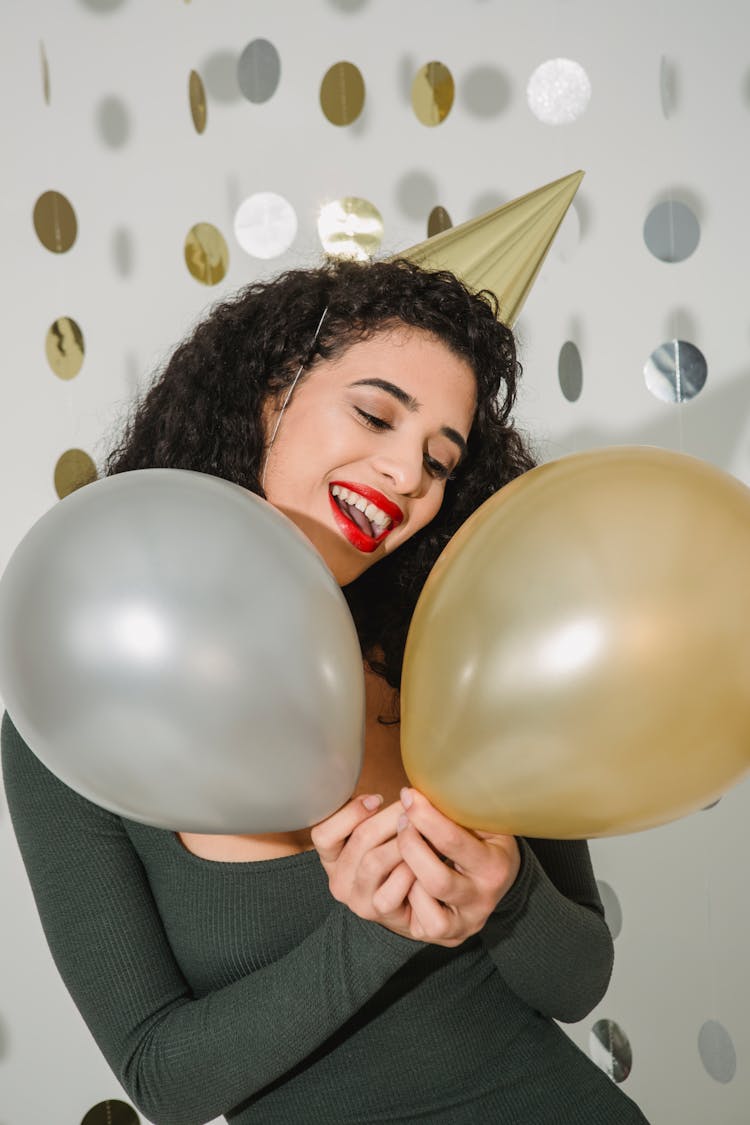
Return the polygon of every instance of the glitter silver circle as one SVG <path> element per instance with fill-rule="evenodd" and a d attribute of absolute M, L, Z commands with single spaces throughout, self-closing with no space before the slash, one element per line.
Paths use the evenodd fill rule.
<path fill-rule="evenodd" d="M 563 57 L 545 61 L 532 73 L 527 86 L 527 99 L 530 110 L 542 123 L 553 125 L 570 123 L 576 120 L 586 111 L 591 95 L 591 84 L 584 68 L 577 62 Z"/>
<path fill-rule="evenodd" d="M 662 344 L 652 352 L 644 367 L 644 375 L 647 387 L 655 397 L 667 402 L 680 403 L 693 398 L 702 390 L 707 378 L 707 366 L 705 358 L 698 348 L 688 342 L 681 340 L 671 340 Z"/>
<path fill-rule="evenodd" d="M 717 1021 L 709 1020 L 701 1026 L 698 1037 L 698 1048 L 701 1060 L 707 1073 L 718 1082 L 727 1083 L 733 1079 L 736 1071 L 736 1054 L 733 1042 L 729 1034 L 722 1024 Z"/>
<path fill-rule="evenodd" d="M 293 207 L 283 196 L 270 192 L 258 192 L 245 199 L 236 212 L 234 224 L 234 231 L 238 244 L 249 254 L 260 259 L 269 259 L 279 256 L 289 248 L 296 237 L 298 226 L 296 213 Z"/>

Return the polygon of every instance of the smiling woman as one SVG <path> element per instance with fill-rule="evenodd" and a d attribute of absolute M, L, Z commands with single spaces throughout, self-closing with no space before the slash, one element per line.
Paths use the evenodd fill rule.
<path fill-rule="evenodd" d="M 222 477 L 263 496 L 298 524 L 343 587 L 360 637 L 367 696 L 364 764 L 355 795 L 326 820 L 296 832 L 259 837 L 176 833 L 127 820 L 84 799 L 47 771 L 5 716 L 2 739 L 4 788 L 50 950 L 73 998 L 115 1073 L 143 1115 L 163 1125 L 195 1125 L 223 1113 L 238 1125 L 258 1123 L 437 1122 L 458 1125 L 503 1121 L 635 1125 L 646 1121 L 636 1106 L 566 1037 L 555 1021 L 580 1020 L 604 995 L 612 965 L 612 945 L 584 841 L 541 841 L 469 831 L 446 817 L 408 784 L 399 755 L 398 692 L 407 629 L 426 577 L 451 536 L 483 501 L 534 463 L 511 419 L 518 371 L 511 331 L 497 320 L 497 301 L 488 294 L 473 294 L 450 273 L 424 271 L 408 262 L 338 263 L 252 285 L 217 307 L 177 350 L 134 410 L 105 465 L 110 474 L 151 467 L 182 468 Z"/>
<path fill-rule="evenodd" d="M 476 402 L 476 380 L 471 366 L 437 338 L 419 329 L 391 326 L 351 345 L 341 354 L 314 364 L 291 398 L 266 463 L 265 497 L 294 521 L 318 549 L 341 586 L 347 585 L 426 526 L 441 507 L 446 481 L 457 464 L 471 428 Z"/>

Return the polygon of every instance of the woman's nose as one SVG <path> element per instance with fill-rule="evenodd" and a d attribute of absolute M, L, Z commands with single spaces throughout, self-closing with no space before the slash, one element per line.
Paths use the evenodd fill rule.
<path fill-rule="evenodd" d="M 398 493 L 407 496 L 419 496 L 424 486 L 425 473 L 423 453 L 421 447 L 418 449 L 403 445 L 398 448 L 392 448 L 388 451 L 382 450 L 373 459 L 373 465 L 377 472 L 391 481 L 394 488 Z"/>

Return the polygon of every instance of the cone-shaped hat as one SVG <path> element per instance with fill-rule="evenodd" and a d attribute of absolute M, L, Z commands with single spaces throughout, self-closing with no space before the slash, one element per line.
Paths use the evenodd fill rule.
<path fill-rule="evenodd" d="M 428 269 L 449 269 L 474 290 L 486 288 L 494 292 L 500 303 L 500 319 L 509 326 L 513 325 L 537 275 L 557 231 L 584 176 L 581 170 L 531 192 L 507 204 L 432 237 L 398 254 Z"/>

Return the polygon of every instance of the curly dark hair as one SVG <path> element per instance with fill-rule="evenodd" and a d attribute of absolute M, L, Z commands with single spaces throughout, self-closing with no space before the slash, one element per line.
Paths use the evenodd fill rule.
<path fill-rule="evenodd" d="M 536 463 L 526 441 L 510 419 L 520 373 L 512 331 L 498 320 L 497 299 L 488 291 L 474 293 L 450 272 L 425 270 L 405 259 L 362 263 L 338 258 L 315 269 L 290 271 L 269 282 L 254 282 L 216 306 L 176 350 L 149 389 L 135 403 L 104 465 L 105 475 L 153 467 L 189 469 L 224 478 L 263 496 L 261 477 L 267 442 L 261 410 L 270 397 L 277 401 L 291 383 L 301 363 L 309 375 L 319 360 L 334 357 L 356 342 L 400 323 L 430 332 L 473 368 L 477 382 L 477 410 L 468 438 L 468 451 L 456 474 L 446 485 L 442 506 L 434 519 L 397 550 L 343 589 L 356 624 L 364 658 L 392 687 L 399 687 L 406 636 L 416 602 L 433 565 L 453 534 L 488 497 Z M 317 340 L 314 333 L 325 308 L 327 313 Z"/>

